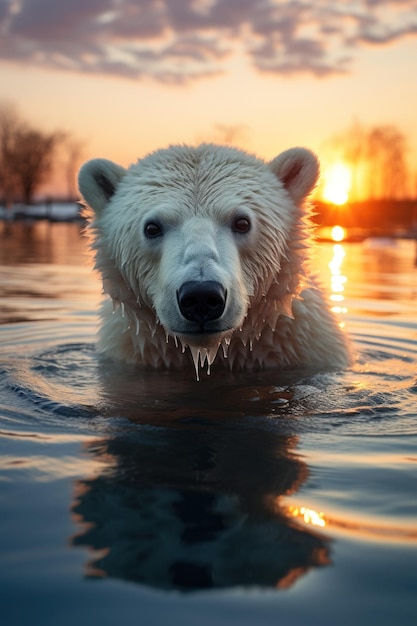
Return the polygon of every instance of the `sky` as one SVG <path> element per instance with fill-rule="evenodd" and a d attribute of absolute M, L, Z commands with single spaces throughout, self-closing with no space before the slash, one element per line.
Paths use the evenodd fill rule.
<path fill-rule="evenodd" d="M 65 130 L 82 144 L 81 160 L 102 156 L 126 166 L 153 150 L 174 143 L 231 142 L 267 160 L 290 147 L 300 145 L 314 149 L 322 160 L 324 171 L 332 165 L 331 139 L 358 122 L 366 127 L 393 124 L 407 137 L 409 165 L 417 180 L 417 0 L 177 0 L 70 0 L 0 0 L 0 100 L 12 101 L 25 118 L 46 130 Z M 63 189 L 67 185 L 58 168 L 50 187 Z"/>

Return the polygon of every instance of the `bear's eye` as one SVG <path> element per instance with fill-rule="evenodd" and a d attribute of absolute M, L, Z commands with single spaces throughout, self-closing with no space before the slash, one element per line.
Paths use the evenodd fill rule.
<path fill-rule="evenodd" d="M 155 222 L 149 222 L 145 224 L 144 231 L 146 237 L 149 238 L 154 238 L 158 237 L 162 235 L 162 229 L 161 225 Z"/>
<path fill-rule="evenodd" d="M 251 228 L 251 224 L 250 220 L 246 217 L 241 216 L 234 219 L 232 226 L 234 232 L 241 234 L 245 234 L 245 233 L 249 232 L 250 228 Z"/>

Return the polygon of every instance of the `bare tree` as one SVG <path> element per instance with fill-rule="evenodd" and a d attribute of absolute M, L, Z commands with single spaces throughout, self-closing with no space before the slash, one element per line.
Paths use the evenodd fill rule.
<path fill-rule="evenodd" d="M 46 181 L 52 172 L 54 152 L 57 145 L 62 140 L 62 136 L 59 132 L 45 133 L 35 130 L 27 129 L 20 133 L 17 138 L 17 142 L 13 165 L 18 185 L 24 203 L 29 204 L 33 199 L 35 191 Z"/>
<path fill-rule="evenodd" d="M 330 147 L 336 154 L 350 166 L 352 174 L 351 196 L 355 198 L 395 199 L 407 197 L 409 191 L 409 175 L 407 163 L 407 142 L 403 133 L 396 127 L 392 125 L 384 125 L 367 128 L 356 122 L 349 129 L 331 140 Z"/>
<path fill-rule="evenodd" d="M 217 123 L 219 124 L 215 124 L 215 132 L 216 140 L 227 145 L 235 145 L 245 140 L 247 136 L 248 132 L 248 127 L 245 125 L 237 125 L 223 124 Z"/>
<path fill-rule="evenodd" d="M 2 103 L 0 107 L 0 186 L 7 206 L 18 199 L 28 204 L 32 201 L 35 193 L 46 180 L 53 170 L 53 161 L 56 148 L 65 138 L 65 134 L 61 132 L 52 132 L 48 133 L 31 127 L 27 122 L 21 119 L 14 106 L 9 103 Z"/>
<path fill-rule="evenodd" d="M 81 162 L 85 144 L 85 142 L 77 138 L 69 136 L 62 144 L 63 156 L 63 162 L 66 179 L 68 195 L 69 200 L 77 197 L 76 174 Z"/>
<path fill-rule="evenodd" d="M 395 198 L 406 195 L 406 191 L 408 186 L 408 172 L 405 157 L 407 149 L 405 137 L 396 127 L 389 125 L 375 127 L 369 131 L 368 138 L 368 154 L 371 170 L 369 175 L 370 191 L 370 197 L 389 198 Z"/>
<path fill-rule="evenodd" d="M 234 146 L 246 144 L 250 133 L 250 129 L 247 125 L 237 124 L 215 123 L 209 132 L 194 137 L 197 144 L 201 143 L 210 142 L 218 143 L 226 145 L 234 145 Z"/>
<path fill-rule="evenodd" d="M 13 160 L 16 146 L 16 136 L 22 129 L 22 122 L 19 117 L 14 106 L 8 102 L 2 102 L 0 105 L 0 187 L 6 206 L 10 206 L 13 202 L 17 194 L 18 184 L 16 176 L 11 164 Z"/>

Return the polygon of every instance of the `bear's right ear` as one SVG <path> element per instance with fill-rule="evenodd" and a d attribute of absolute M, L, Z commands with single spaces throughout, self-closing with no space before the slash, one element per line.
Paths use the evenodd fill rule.
<path fill-rule="evenodd" d="M 310 150 L 303 148 L 292 148 L 282 153 L 270 162 L 269 167 L 281 181 L 296 205 L 299 205 L 312 190 L 317 182 L 319 174 L 319 163 L 317 158 Z"/>
<path fill-rule="evenodd" d="M 78 186 L 81 194 L 86 202 L 97 214 L 101 212 L 114 194 L 119 183 L 127 171 L 121 166 L 111 161 L 104 159 L 94 159 L 85 163 L 81 168 L 78 175 Z"/>

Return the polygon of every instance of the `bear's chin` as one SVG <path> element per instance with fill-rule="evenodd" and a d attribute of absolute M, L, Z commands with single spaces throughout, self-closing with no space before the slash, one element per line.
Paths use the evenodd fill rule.
<path fill-rule="evenodd" d="M 191 333 L 176 333 L 176 335 L 181 342 L 183 346 L 187 346 L 204 350 L 205 349 L 209 351 L 214 349 L 218 349 L 222 342 L 229 343 L 234 330 L 234 328 L 226 331 L 218 331 L 198 333 L 199 332 Z"/>
<path fill-rule="evenodd" d="M 182 345 L 182 350 L 184 353 L 186 346 L 190 350 L 194 364 L 197 382 L 199 379 L 199 368 L 206 365 L 208 375 L 210 372 L 210 368 L 217 355 L 221 346 L 225 359 L 227 356 L 229 347 L 234 329 L 226 331 L 200 334 L 179 334 L 174 336 L 180 340 Z"/>

